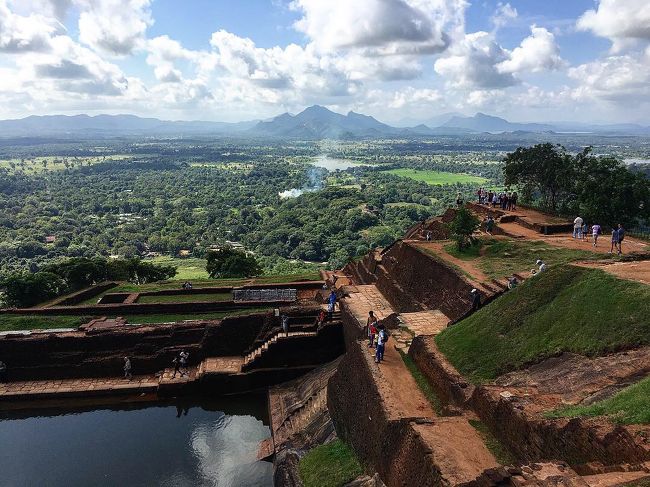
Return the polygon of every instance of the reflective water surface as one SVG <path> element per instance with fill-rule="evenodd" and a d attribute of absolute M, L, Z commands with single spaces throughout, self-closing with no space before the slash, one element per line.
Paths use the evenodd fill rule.
<path fill-rule="evenodd" d="M 142 404 L 124 409 L 73 410 L 2 414 L 0 418 L 0 486 L 174 486 L 214 486 L 225 487 L 272 486 L 272 463 L 256 461 L 259 442 L 270 436 L 269 427 L 264 423 L 265 399 L 262 395 L 235 398 L 177 403 Z"/>

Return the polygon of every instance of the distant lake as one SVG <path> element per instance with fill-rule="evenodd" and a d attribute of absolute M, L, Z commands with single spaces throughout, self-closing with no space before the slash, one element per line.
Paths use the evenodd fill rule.
<path fill-rule="evenodd" d="M 325 168 L 329 171 L 344 170 L 354 167 L 364 166 L 368 166 L 371 164 L 362 164 L 355 161 L 344 159 L 334 158 L 324 155 L 322 155 L 317 157 L 312 160 L 312 165 L 319 167 Z"/>

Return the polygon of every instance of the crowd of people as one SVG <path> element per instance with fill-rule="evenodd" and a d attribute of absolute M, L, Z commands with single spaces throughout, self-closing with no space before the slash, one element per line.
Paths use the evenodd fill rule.
<path fill-rule="evenodd" d="M 484 205 L 490 206 L 493 208 L 500 208 L 504 210 L 512 211 L 516 210 L 517 205 L 518 195 L 516 191 L 506 191 L 498 192 L 481 188 L 479 188 L 476 193 L 478 203 Z"/>
<path fill-rule="evenodd" d="M 573 230 L 572 235 L 573 239 L 578 240 L 593 241 L 593 246 L 597 247 L 599 237 L 603 232 L 601 225 L 595 224 L 589 226 L 582 217 L 578 216 L 574 219 L 573 226 Z M 622 244 L 625 238 L 625 230 L 622 224 L 619 224 L 612 227 L 611 234 L 610 249 L 609 253 L 611 254 L 615 252 L 619 255 L 622 255 Z"/>

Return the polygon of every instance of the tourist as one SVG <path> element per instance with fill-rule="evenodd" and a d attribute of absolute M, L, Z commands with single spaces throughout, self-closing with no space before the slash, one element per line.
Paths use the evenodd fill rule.
<path fill-rule="evenodd" d="M 2 383 L 6 381 L 7 368 L 6 364 L 2 361 L 0 361 L 0 383 Z"/>
<path fill-rule="evenodd" d="M 583 219 L 579 216 L 577 216 L 574 221 L 573 233 L 573 237 L 574 239 L 579 238 L 577 239 L 581 238 Z"/>
<path fill-rule="evenodd" d="M 472 312 L 476 311 L 480 308 L 481 304 L 481 298 L 480 294 L 476 288 L 472 289 L 470 293 L 472 301 Z"/>
<path fill-rule="evenodd" d="M 512 276 L 508 278 L 508 289 L 511 290 L 515 288 L 518 284 L 518 281 L 516 277 L 514 276 Z"/>
<path fill-rule="evenodd" d="M 494 209 L 497 205 L 499 200 L 498 197 L 497 193 L 495 192 L 493 195 L 492 202 L 492 206 Z"/>
<path fill-rule="evenodd" d="M 488 193 L 486 203 L 488 207 L 493 201 L 493 197 L 494 195 L 492 191 L 489 191 Z"/>
<path fill-rule="evenodd" d="M 479 188 L 477 191 L 477 199 L 479 204 L 483 203 L 482 202 L 482 188 Z"/>
<path fill-rule="evenodd" d="M 286 315 L 282 315 L 281 320 L 282 327 L 283 331 L 287 337 L 289 334 L 289 317 Z"/>
<path fill-rule="evenodd" d="M 547 266 L 545 262 L 540 259 L 539 258 L 536 262 L 536 263 L 538 266 L 538 273 L 544 272 L 547 268 Z"/>
<path fill-rule="evenodd" d="M 612 254 L 615 248 L 618 250 L 619 240 L 619 236 L 617 228 L 613 228 L 611 234 L 611 247 L 609 253 L 610 254 Z"/>
<path fill-rule="evenodd" d="M 375 363 L 379 364 L 383 361 L 385 348 L 385 344 L 388 339 L 388 335 L 387 332 L 383 326 L 380 326 L 377 336 L 377 340 L 375 356 Z"/>
<path fill-rule="evenodd" d="M 458 192 L 456 202 L 457 207 L 460 208 L 463 204 L 463 200 L 462 196 L 460 192 Z"/>
<path fill-rule="evenodd" d="M 124 357 L 124 368 L 123 366 L 124 374 L 124 378 L 127 379 L 131 380 L 132 378 L 132 367 L 130 359 L 128 357 Z"/>
<path fill-rule="evenodd" d="M 516 191 L 512 193 L 511 209 L 512 211 L 516 211 L 516 208 L 518 196 L 517 192 Z"/>
<path fill-rule="evenodd" d="M 185 351 L 181 351 L 179 354 L 179 369 L 181 377 L 189 375 L 187 367 L 187 362 L 189 357 L 189 353 Z"/>
<path fill-rule="evenodd" d="M 624 239 L 625 235 L 625 231 L 622 225 L 619 222 L 618 227 L 617 233 L 618 239 L 618 255 L 622 255 L 622 243 Z"/>
<path fill-rule="evenodd" d="M 373 310 L 369 311 L 369 316 L 367 320 L 367 330 L 369 342 L 369 348 L 374 347 L 374 343 L 376 334 L 377 334 L 377 330 L 376 326 L 378 321 L 376 316 L 375 316 Z"/>
<path fill-rule="evenodd" d="M 426 241 L 431 241 L 432 236 L 432 232 L 431 231 L 427 231 L 426 234 Z"/>
<path fill-rule="evenodd" d="M 487 233 L 491 235 L 494 227 L 495 222 L 492 216 L 490 216 L 492 215 L 488 216 L 485 226 L 486 230 Z"/>
<path fill-rule="evenodd" d="M 327 317 L 325 310 L 321 309 L 317 317 L 317 323 L 316 321 L 317 326 L 317 330 L 319 330 L 323 325 L 326 319 L 326 315 Z"/>
<path fill-rule="evenodd" d="M 328 320 L 332 321 L 333 317 L 333 314 L 335 310 L 337 298 L 336 294 L 334 290 L 332 290 L 328 298 Z"/>
<path fill-rule="evenodd" d="M 581 237 L 584 241 L 584 239 L 588 239 L 588 228 L 587 224 L 583 222 L 583 224 L 581 230 Z"/>
<path fill-rule="evenodd" d="M 597 245 L 597 241 L 599 236 L 602 232 L 601 226 L 598 224 L 594 224 L 591 229 L 592 231 L 593 242 L 593 246 L 596 247 Z"/>
<path fill-rule="evenodd" d="M 172 377 L 173 378 L 175 378 L 178 372 L 179 374 L 180 370 L 180 358 L 179 356 L 175 356 L 172 361 L 174 367 L 174 371 Z"/>

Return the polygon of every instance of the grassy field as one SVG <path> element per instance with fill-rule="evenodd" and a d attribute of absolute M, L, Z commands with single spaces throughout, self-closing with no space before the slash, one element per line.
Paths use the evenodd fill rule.
<path fill-rule="evenodd" d="M 47 171 L 57 171 L 66 169 L 66 161 L 69 168 L 75 168 L 84 167 L 109 161 L 119 161 L 133 158 L 133 155 L 123 154 L 117 154 L 113 155 L 105 155 L 77 157 L 55 156 L 41 156 L 33 158 L 17 159 L 0 159 L 0 168 L 4 168 L 14 172 L 22 171 L 27 174 L 35 174 Z"/>
<path fill-rule="evenodd" d="M 168 256 L 161 256 L 145 260 L 160 265 L 172 265 L 177 267 L 177 273 L 173 280 L 187 281 L 206 280 L 210 278 L 206 270 L 206 260 L 197 258 L 176 258 Z"/>
<path fill-rule="evenodd" d="M 63 328 L 76 328 L 82 324 L 89 322 L 94 317 L 88 316 L 77 316 L 71 315 L 49 316 L 27 315 L 28 316 L 8 315 L 0 315 L 0 332 L 9 331 Z M 127 322 L 132 324 L 177 322 L 186 320 L 221 319 L 225 317 L 236 316 L 252 313 L 264 313 L 270 311 L 272 308 L 244 308 L 246 309 L 218 312 L 174 314 L 147 314 L 123 315 Z"/>
<path fill-rule="evenodd" d="M 339 487 L 353 480 L 357 477 L 362 474 L 362 469 L 352 449 L 341 440 L 337 439 L 329 443 L 317 447 L 309 451 L 299 462 L 299 473 L 305 487 Z"/>
<path fill-rule="evenodd" d="M 205 302 L 217 302 L 233 300 L 232 293 L 219 293 L 217 294 L 190 294 L 168 295 L 139 296 L 137 303 L 170 303 L 175 302 L 182 303 Z"/>
<path fill-rule="evenodd" d="M 546 417 L 587 417 L 606 416 L 611 420 L 620 424 L 650 424 L 650 377 L 645 379 L 624 389 L 612 397 L 587 406 L 572 406 L 564 408 L 548 413 Z"/>
<path fill-rule="evenodd" d="M 75 328 L 84 323 L 89 321 L 92 317 L 76 316 L 39 316 L 25 315 L 27 316 L 5 314 L 0 316 L 0 332 L 38 329 L 71 328 Z"/>
<path fill-rule="evenodd" d="M 589 269 L 566 265 L 558 266 L 528 280 L 456 325 L 447 329 L 435 338 L 438 346 L 459 371 L 474 383 L 489 381 L 504 373 L 517 369 L 563 352 L 570 352 L 592 356 L 650 343 L 650 286 L 616 278 L 597 269 Z"/>
<path fill-rule="evenodd" d="M 607 256 L 603 254 L 598 254 L 588 251 L 577 250 L 558 247 L 539 241 L 522 241 L 487 239 L 459 252 L 455 244 L 450 244 L 444 247 L 445 252 L 462 260 L 475 260 L 478 268 L 491 278 L 500 278 L 511 275 L 516 272 L 527 274 L 531 269 L 537 267 L 535 263 L 537 259 L 543 260 L 550 266 L 561 266 L 573 261 L 601 259 Z"/>
<path fill-rule="evenodd" d="M 440 185 L 461 183 L 462 184 L 476 184 L 478 185 L 486 183 L 488 180 L 482 177 L 461 173 L 454 173 L 429 170 L 420 170 L 404 168 L 383 171 L 397 176 L 404 177 L 424 182 L 431 185 Z"/>

